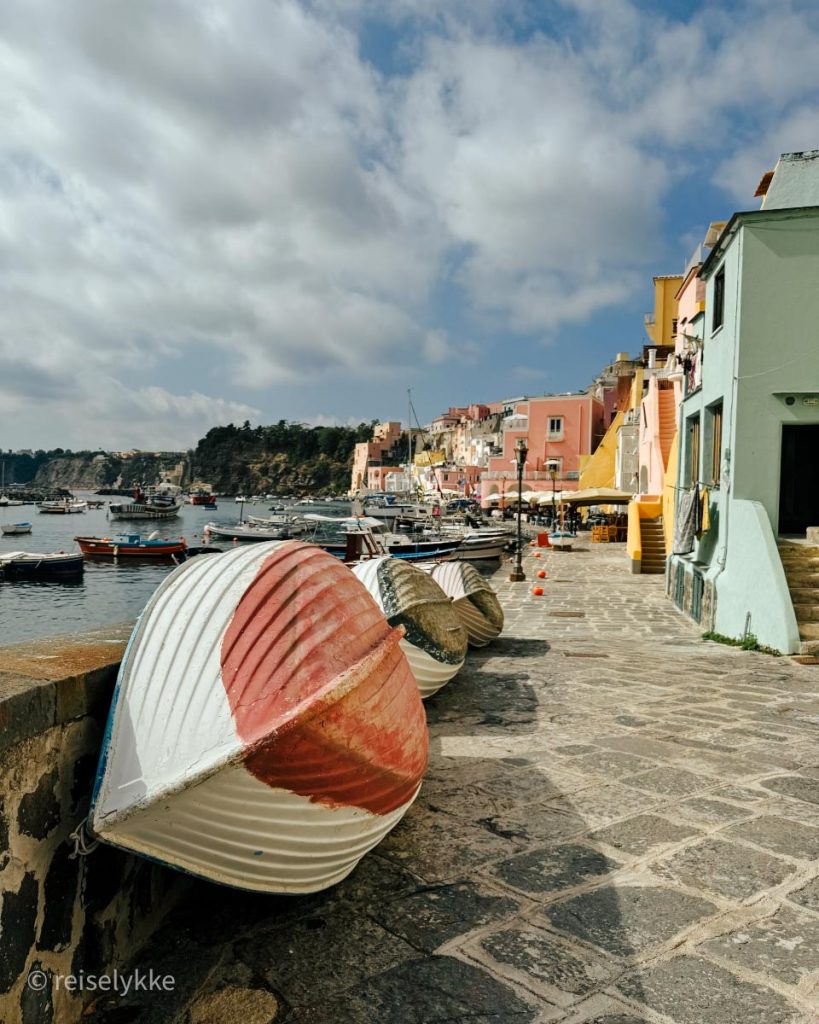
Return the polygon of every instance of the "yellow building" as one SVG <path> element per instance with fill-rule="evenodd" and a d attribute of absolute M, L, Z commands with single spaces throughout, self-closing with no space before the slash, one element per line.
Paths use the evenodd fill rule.
<path fill-rule="evenodd" d="M 683 275 L 662 275 L 653 277 L 655 292 L 654 313 L 646 314 L 644 319 L 646 332 L 651 343 L 658 346 L 673 346 L 677 325 L 677 304 L 676 295 L 683 281 Z"/>

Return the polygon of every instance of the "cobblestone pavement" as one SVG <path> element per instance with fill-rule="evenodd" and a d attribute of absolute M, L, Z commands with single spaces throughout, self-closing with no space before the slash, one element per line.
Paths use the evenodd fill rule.
<path fill-rule="evenodd" d="M 173 915 L 141 962 L 177 976 L 175 995 L 100 1008 L 93 1020 L 241 1024 L 427 1024 L 557 1022 L 568 1024 L 806 1024 L 819 1020 L 819 669 L 705 642 L 664 596 L 662 577 L 629 575 L 623 545 L 582 545 L 578 551 L 526 553 L 527 583 L 509 584 L 507 564 L 494 578 L 508 617 L 503 639 L 471 655 L 460 675 L 427 704 L 432 742 L 431 765 L 420 797 L 405 819 L 344 884 L 315 897 L 280 899 L 238 894 L 196 882 L 188 903 Z M 548 571 L 542 598 L 529 592 L 538 568 Z"/>

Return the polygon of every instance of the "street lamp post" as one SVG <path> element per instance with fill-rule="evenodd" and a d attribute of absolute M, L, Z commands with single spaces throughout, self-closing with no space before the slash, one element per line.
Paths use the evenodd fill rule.
<path fill-rule="evenodd" d="M 552 501 L 552 531 L 557 530 L 556 505 L 556 478 L 558 470 L 558 463 L 554 461 L 548 461 L 547 468 L 552 481 L 553 500 Z"/>
<path fill-rule="evenodd" d="M 519 436 L 515 444 L 515 453 L 517 464 L 518 486 L 517 509 L 517 531 L 516 560 L 515 567 L 509 578 L 513 582 L 525 581 L 525 576 L 522 566 L 522 484 L 524 467 L 528 451 L 527 439 Z"/>

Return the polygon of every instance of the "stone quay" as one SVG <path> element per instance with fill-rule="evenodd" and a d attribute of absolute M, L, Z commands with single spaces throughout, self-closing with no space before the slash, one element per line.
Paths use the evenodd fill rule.
<path fill-rule="evenodd" d="M 181 890 L 153 882 L 152 893 L 172 893 L 173 906 L 138 950 L 119 945 L 111 962 L 175 978 L 173 990 L 98 996 L 86 1009 L 85 1021 L 172 1024 L 467 1024 L 816 1024 L 819 1016 L 819 673 L 816 667 L 708 642 L 665 596 L 663 576 L 630 575 L 623 545 L 580 542 L 571 553 L 526 548 L 524 583 L 510 583 L 508 562 L 493 577 L 507 616 L 501 639 L 470 656 L 458 676 L 426 704 L 433 751 L 422 791 L 405 819 L 344 883 L 312 897 L 262 897 L 194 881 Z M 49 1020 L 47 1001 L 42 997 L 23 1014 L 0 1014 L 8 1022 Z M 47 884 L 30 935 L 54 919 Z M 45 962 L 33 944 L 20 963 Z"/>

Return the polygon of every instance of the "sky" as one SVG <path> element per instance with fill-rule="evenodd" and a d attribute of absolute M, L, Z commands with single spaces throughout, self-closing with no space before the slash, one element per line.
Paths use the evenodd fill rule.
<path fill-rule="evenodd" d="M 722 3 L 630 0 L 3 0 L 0 20 L 0 448 L 188 448 L 215 424 L 287 420 L 319 425 L 406 418 L 407 388 L 423 423 L 452 405 L 582 389 L 619 351 L 640 352 L 656 274 L 679 273 L 710 222 L 756 206 L 755 185 L 781 152 L 819 148 L 819 6 L 812 0 L 726 0 Z"/>

